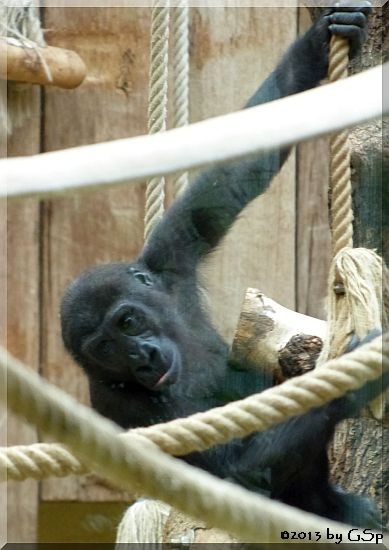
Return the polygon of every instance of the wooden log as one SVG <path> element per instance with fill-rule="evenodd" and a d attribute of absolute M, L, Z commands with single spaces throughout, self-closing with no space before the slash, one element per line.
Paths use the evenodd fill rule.
<path fill-rule="evenodd" d="M 236 331 L 230 355 L 231 360 L 249 368 L 259 367 L 274 374 L 275 381 L 279 382 L 313 369 L 321 349 L 326 329 L 326 322 L 289 310 L 267 297 L 257 289 L 249 288 L 246 293 Z"/>
<path fill-rule="evenodd" d="M 80 56 L 75 51 L 50 46 L 42 47 L 31 46 L 15 39 L 7 38 L 0 38 L 0 77 L 7 80 L 33 84 L 57 86 L 63 88 L 72 89 L 78 87 L 83 81 L 86 75 L 86 67 Z"/>

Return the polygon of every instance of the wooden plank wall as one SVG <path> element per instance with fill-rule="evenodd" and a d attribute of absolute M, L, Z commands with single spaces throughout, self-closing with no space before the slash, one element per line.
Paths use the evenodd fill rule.
<path fill-rule="evenodd" d="M 225 113 L 241 107 L 275 65 L 297 33 L 296 9 L 275 8 L 220 8 L 193 10 L 193 34 L 191 58 L 192 67 L 191 84 L 191 114 L 193 121 Z M 288 162 L 265 195 L 251 204 L 238 221 L 226 239 L 223 246 L 201 271 L 207 282 L 214 321 L 228 341 L 232 339 L 245 291 L 248 286 L 260 288 L 288 307 L 295 307 L 295 159 L 293 154 Z"/>
<path fill-rule="evenodd" d="M 9 311 L 13 352 L 37 368 L 39 354 L 41 374 L 83 402 L 88 403 L 87 386 L 84 377 L 64 352 L 61 342 L 58 314 L 62 293 L 71 280 L 84 269 L 94 264 L 134 258 L 142 247 L 143 229 L 144 186 L 140 184 L 68 198 L 46 201 L 39 206 L 33 201 L 23 201 L 9 211 L 9 283 L 12 300 Z M 80 53 L 88 66 L 88 78 L 81 87 L 73 91 L 46 88 L 43 93 L 42 108 L 41 148 L 46 151 L 146 133 L 150 10 L 146 8 L 44 8 L 44 25 L 49 43 L 74 49 Z M 269 191 L 245 212 L 223 246 L 201 271 L 209 289 L 209 303 L 214 321 L 225 337 L 231 341 L 246 286 L 258 287 L 284 305 L 293 309 L 298 301 L 304 311 L 311 311 L 311 293 L 318 290 L 313 282 L 321 278 L 320 245 L 313 246 L 309 226 L 316 223 L 316 210 L 321 213 L 323 193 L 312 197 L 311 172 L 321 169 L 311 161 L 317 150 L 307 147 L 297 158 L 294 153 Z M 191 8 L 190 105 L 192 122 L 231 111 L 242 106 L 296 36 L 299 18 L 295 8 Z M 128 498 L 90 476 L 85 478 L 67 478 L 63 480 L 45 480 L 41 485 L 40 498 L 47 503 L 61 501 L 115 501 Z M 37 498 L 35 483 L 11 487 L 9 540 L 33 541 Z M 32 126 L 13 136 L 11 154 L 34 153 L 39 146 L 39 120 L 36 116 Z M 296 284 L 296 265 L 305 258 L 308 250 L 310 255 L 307 269 L 311 274 Z M 13 430 L 24 443 L 34 440 L 35 434 L 17 425 Z M 29 506 L 30 514 L 26 528 L 21 531 L 18 506 Z M 296 194 L 296 169 L 304 183 L 301 193 Z M 296 235 L 302 238 L 303 245 L 296 246 Z M 296 199 L 301 210 L 296 218 Z"/>
<path fill-rule="evenodd" d="M 6 262 L 5 260 L 7 251 L 7 237 L 6 222 L 7 206 L 5 201 L 0 202 L 0 341 L 1 345 L 6 345 L 7 317 L 7 285 Z M 7 540 L 7 486 L 3 483 L 0 487 L 0 548 L 4 546 Z M 7 446 L 7 416 L 6 409 L 2 407 L 0 410 L 0 446 Z M 0 158 L 5 158 L 7 153 L 6 132 L 6 126 L 0 124 Z M 6 97 L 6 82 L 0 80 L 0 97 Z M 6 379 L 0 376 L 0 387 L 5 387 Z"/>
<path fill-rule="evenodd" d="M 40 334 L 40 249 L 39 232 L 40 226 L 39 203 L 32 198 L 14 203 L 9 203 L 7 209 L 7 241 L 8 248 L 6 257 L 7 297 L 7 346 L 11 353 L 31 366 L 37 372 L 39 368 Z M 8 483 L 8 526 L 7 541 L 12 542 L 30 542 L 35 540 L 37 520 L 38 486 L 36 482 L 30 480 L 23 483 Z M 40 95 L 40 88 L 30 88 L 20 93 L 24 111 L 29 114 L 20 127 L 16 128 L 8 140 L 8 155 L 13 156 L 34 154 L 40 152 L 40 130 L 41 126 Z M 37 440 L 36 430 L 24 424 L 9 414 L 7 426 L 8 430 L 7 445 L 35 443 Z"/>
<path fill-rule="evenodd" d="M 297 206 L 296 269 L 296 308 L 299 312 L 326 320 L 325 300 L 327 289 L 327 278 L 331 256 L 331 240 L 328 217 L 329 148 L 329 138 L 325 137 L 300 144 L 297 151 L 297 193 L 296 202 Z M 308 10 L 299 10 L 299 33 L 303 32 L 312 24 Z"/>

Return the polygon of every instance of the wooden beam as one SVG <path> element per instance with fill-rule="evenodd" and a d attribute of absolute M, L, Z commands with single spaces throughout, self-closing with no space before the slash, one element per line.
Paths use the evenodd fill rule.
<path fill-rule="evenodd" d="M 240 157 L 252 153 L 285 146 L 348 127 L 382 116 L 383 112 L 389 114 L 389 100 L 382 96 L 383 67 L 376 67 L 347 79 L 263 105 L 158 134 L 102 143 L 22 158 L 0 160 L 0 197 L 13 196 L 63 194 L 75 189 L 96 187 L 139 180 Z M 389 62 L 384 67 L 389 73 Z"/>
<path fill-rule="evenodd" d="M 41 85 L 51 85 L 69 89 L 78 87 L 83 81 L 86 75 L 86 67 L 80 56 L 75 51 L 50 46 L 44 47 L 32 47 L 27 43 L 23 43 L 15 39 L 9 38 L 0 38 L 0 78 L 8 80 Z"/>

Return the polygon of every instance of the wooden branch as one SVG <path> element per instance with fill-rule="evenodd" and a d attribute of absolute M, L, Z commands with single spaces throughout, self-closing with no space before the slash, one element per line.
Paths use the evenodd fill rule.
<path fill-rule="evenodd" d="M 44 47 L 32 47 L 27 44 L 22 43 L 14 39 L 10 39 L 0 38 L 0 77 L 12 81 L 43 85 L 51 85 L 69 89 L 75 88 L 81 84 L 85 77 L 86 73 L 86 67 L 82 59 L 76 52 L 69 50 L 50 46 Z"/>
<path fill-rule="evenodd" d="M 326 330 L 326 322 L 290 310 L 280 305 L 266 296 L 258 290 L 249 287 L 246 293 L 233 343 L 230 357 L 232 361 L 252 368 L 257 366 L 274 374 L 276 382 L 280 382 L 287 378 L 301 374 L 314 368 L 316 361 L 321 349 Z"/>
<path fill-rule="evenodd" d="M 240 157 L 252 153 L 282 147 L 357 124 L 381 116 L 383 111 L 389 114 L 389 100 L 382 96 L 382 68 L 378 67 L 344 80 L 253 108 L 150 136 L 143 136 L 46 153 L 37 156 L 0 160 L 0 196 L 14 196 L 63 194 L 74 189 L 87 188 L 139 180 Z M 384 66 L 389 72 L 389 64 Z"/>

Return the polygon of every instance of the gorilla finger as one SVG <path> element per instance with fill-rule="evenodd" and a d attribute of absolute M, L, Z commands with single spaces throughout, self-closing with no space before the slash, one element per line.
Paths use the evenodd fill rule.
<path fill-rule="evenodd" d="M 367 36 L 367 31 L 357 26 L 330 24 L 329 29 L 334 36 L 340 36 L 349 40 L 350 42 L 350 49 L 352 54 L 356 52 L 365 40 Z"/>
<path fill-rule="evenodd" d="M 372 3 L 366 0 L 362 1 L 354 0 L 342 0 L 337 2 L 332 9 L 334 11 L 338 11 L 343 10 L 347 12 L 360 12 L 364 14 L 364 15 L 368 15 L 372 10 Z"/>
<path fill-rule="evenodd" d="M 360 12 L 334 12 L 329 17 L 331 24 L 343 25 L 352 26 L 357 26 L 363 29 L 367 23 L 367 20 L 364 14 Z"/>

